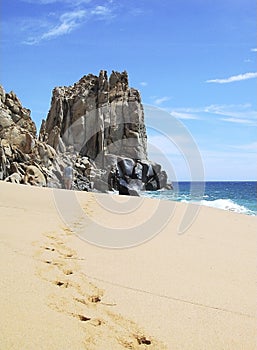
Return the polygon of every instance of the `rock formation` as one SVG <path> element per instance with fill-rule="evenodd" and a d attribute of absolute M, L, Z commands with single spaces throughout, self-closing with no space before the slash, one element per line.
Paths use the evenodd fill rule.
<path fill-rule="evenodd" d="M 47 168 L 52 165 L 56 156 L 55 150 L 49 145 L 38 140 L 36 134 L 36 127 L 30 116 L 30 110 L 22 107 L 21 103 L 14 92 L 6 93 L 0 85 L 0 180 L 10 181 L 11 182 L 28 184 L 42 186 L 46 186 L 46 176 L 44 173 Z M 58 180 L 55 176 L 54 180 L 58 185 Z"/>
<path fill-rule="evenodd" d="M 8 95 L 1 86 L 0 91 L 0 179 L 10 182 L 61 188 L 63 184 L 62 174 L 65 165 L 72 162 L 75 174 L 73 188 L 86 191 L 96 190 L 100 191 L 117 190 L 122 194 L 135 194 L 140 190 L 154 190 L 164 187 L 168 187 L 166 173 L 162 170 L 160 165 L 149 161 L 147 157 L 147 140 L 143 108 L 138 90 L 129 87 L 127 72 L 120 73 L 113 71 L 108 79 L 106 71 L 100 71 L 99 77 L 89 74 L 70 87 L 56 87 L 53 91 L 51 106 L 46 120 L 42 121 L 38 139 L 35 125 L 30 116 L 30 111 L 22 106 L 16 95 L 11 91 Z"/>
<path fill-rule="evenodd" d="M 45 141 L 57 151 L 63 152 L 72 146 L 75 151 L 79 152 L 82 156 L 86 156 L 98 163 L 102 161 L 102 157 L 107 154 L 111 154 L 128 157 L 134 159 L 147 159 L 147 139 L 144 121 L 144 113 L 139 92 L 128 85 L 128 76 L 126 72 L 121 73 L 113 72 L 108 80 L 107 71 L 100 71 L 99 77 L 90 74 L 85 76 L 72 86 L 68 87 L 58 87 L 53 90 L 51 107 L 46 120 L 42 124 L 40 134 L 40 138 Z"/>

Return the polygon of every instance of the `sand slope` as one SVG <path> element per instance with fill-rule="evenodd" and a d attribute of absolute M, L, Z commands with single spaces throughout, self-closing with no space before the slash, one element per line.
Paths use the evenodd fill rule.
<path fill-rule="evenodd" d="M 186 234 L 178 235 L 177 230 L 185 209 L 185 205 L 177 204 L 170 222 L 159 234 L 144 244 L 128 249 L 106 249 L 98 247 L 78 238 L 66 225 L 58 210 L 53 190 L 14 185 L 0 182 L 0 251 L 1 255 L 0 306 L 1 310 L 0 331 L 0 349 L 157 349 L 244 349 L 256 350 L 256 218 L 203 207 Z M 120 214 L 108 211 L 102 204 L 100 195 L 77 193 L 77 199 L 90 220 L 88 230 L 95 228 L 94 222 L 101 226 L 118 229 L 139 225 L 156 211 L 157 201 L 146 200 L 138 210 Z M 110 209 L 113 204 L 113 198 L 104 196 L 110 203 Z M 135 206 L 140 199 L 133 198 Z M 165 206 L 175 205 L 167 202 Z"/>

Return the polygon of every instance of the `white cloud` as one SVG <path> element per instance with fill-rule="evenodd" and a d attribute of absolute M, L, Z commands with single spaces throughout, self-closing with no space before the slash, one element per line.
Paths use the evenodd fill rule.
<path fill-rule="evenodd" d="M 171 111 L 170 114 L 176 118 L 180 119 L 191 120 L 196 120 L 201 119 L 200 117 L 194 114 L 190 113 L 186 113 L 175 111 Z"/>
<path fill-rule="evenodd" d="M 257 48 L 252 48 L 251 51 L 253 52 L 257 52 Z"/>
<path fill-rule="evenodd" d="M 250 120 L 256 120 L 257 118 L 257 112 L 253 109 L 251 104 L 245 103 L 247 104 L 227 105 L 217 105 L 215 104 L 201 107 L 197 108 L 180 108 L 176 109 L 176 112 L 189 114 L 193 114 L 197 113 L 198 115 L 201 114 L 213 114 L 221 116 L 226 116 L 226 117 L 243 119 Z"/>
<path fill-rule="evenodd" d="M 50 18 L 56 15 L 54 13 L 45 20 L 45 26 L 42 25 L 42 20 L 38 18 L 38 23 L 40 23 L 42 28 L 49 28 L 46 30 L 42 30 L 41 34 L 35 32 L 35 28 L 39 28 L 35 24 L 35 19 L 31 20 L 34 24 L 33 27 L 31 24 L 31 29 L 34 33 L 34 36 L 31 35 L 27 40 L 23 41 L 23 43 L 29 45 L 33 45 L 37 44 L 43 40 L 48 40 L 56 38 L 70 33 L 87 21 L 94 18 L 101 19 L 108 19 L 113 17 L 113 13 L 111 9 L 105 6 L 96 6 L 92 8 L 84 9 L 75 9 L 66 12 L 60 15 L 57 19 L 55 17 L 55 23 L 50 23 Z M 60 0 L 41 0 L 41 3 L 56 2 Z M 79 2 L 77 1 L 71 3 L 74 5 L 75 6 Z M 90 2 L 88 0 L 84 1 L 80 0 L 79 3 L 83 2 Z M 29 23 L 29 20 L 26 21 Z M 67 0 L 67 2 L 71 2 Z"/>
<path fill-rule="evenodd" d="M 253 125 L 257 125 L 257 123 L 256 122 L 252 120 L 246 119 L 235 118 L 231 117 L 232 118 L 221 118 L 220 120 L 222 121 L 235 123 L 244 124 Z"/>
<path fill-rule="evenodd" d="M 248 126 L 250 125 L 254 126 L 257 125 L 257 113 L 254 109 L 253 111 L 251 104 L 243 104 L 239 105 L 214 105 L 208 106 L 204 109 L 207 113 L 211 113 L 222 116 L 224 116 L 227 118 L 220 118 L 221 121 L 236 123 Z"/>
<path fill-rule="evenodd" d="M 111 14 L 111 10 L 108 7 L 104 6 L 96 6 L 95 8 L 91 10 L 91 14 L 93 15 L 97 15 L 104 16 L 109 15 Z"/>
<path fill-rule="evenodd" d="M 247 126 L 251 125 L 253 126 L 257 125 L 257 111 L 253 109 L 252 105 L 248 103 L 244 104 L 232 105 L 212 105 L 195 108 L 178 108 L 175 110 L 170 112 L 171 115 L 180 119 L 184 119 L 207 120 L 214 117 L 216 115 L 218 116 L 220 121 L 231 122 L 233 123 L 244 124 Z"/>
<path fill-rule="evenodd" d="M 40 39 L 42 40 L 44 39 L 48 39 L 56 37 L 67 34 L 68 33 L 75 29 L 85 17 L 86 15 L 86 11 L 84 10 L 80 10 L 76 11 L 65 13 L 60 17 L 60 24 L 54 27 L 47 32 L 42 35 Z"/>
<path fill-rule="evenodd" d="M 157 98 L 154 102 L 155 104 L 160 105 L 165 102 L 170 100 L 170 97 L 164 96 L 165 97 Z"/>
<path fill-rule="evenodd" d="M 218 79 L 213 79 L 205 81 L 208 83 L 219 83 L 217 84 L 231 83 L 236 81 L 249 80 L 247 79 L 257 78 L 257 72 L 249 72 L 247 73 L 241 74 L 229 77 L 230 78 Z"/>
<path fill-rule="evenodd" d="M 148 85 L 148 83 L 143 81 L 144 82 L 140 82 L 140 85 L 144 87 Z"/>

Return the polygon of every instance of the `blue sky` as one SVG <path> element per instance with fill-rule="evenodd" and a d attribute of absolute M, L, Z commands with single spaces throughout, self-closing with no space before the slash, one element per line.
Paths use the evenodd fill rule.
<path fill-rule="evenodd" d="M 46 117 L 50 104 L 52 89 L 56 86 L 71 85 L 87 73 L 98 74 L 101 69 L 122 71 L 126 69 L 129 75 L 130 85 L 140 90 L 143 103 L 160 108 L 162 116 L 149 116 L 146 112 L 146 122 L 149 132 L 149 157 L 155 159 L 164 157 L 171 168 L 170 177 L 185 180 L 192 178 L 185 154 L 190 145 L 185 143 L 178 145 L 171 121 L 175 119 L 180 123 L 185 138 L 191 135 L 199 150 L 203 164 L 206 180 L 256 180 L 256 153 L 257 149 L 256 130 L 257 121 L 256 102 L 256 55 L 257 51 L 256 38 L 256 0 L 135 0 L 125 1 L 112 0 L 108 1 L 86 0 L 13 0 L 1 2 L 1 83 L 7 91 L 14 90 L 24 106 L 31 109 L 33 118 L 39 128 L 41 119 Z M 159 132 L 153 130 L 158 127 Z"/>

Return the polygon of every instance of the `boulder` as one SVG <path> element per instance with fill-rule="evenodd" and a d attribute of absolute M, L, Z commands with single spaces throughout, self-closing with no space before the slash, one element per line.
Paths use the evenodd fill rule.
<path fill-rule="evenodd" d="M 18 173 L 16 172 L 10 175 L 6 178 L 5 179 L 6 182 L 17 183 L 15 184 L 20 184 L 22 180 L 22 176 Z"/>
<path fill-rule="evenodd" d="M 46 185 L 46 179 L 43 173 L 37 166 L 31 165 L 26 167 L 26 172 L 24 178 L 24 183 L 27 184 L 43 187 L 47 186 Z"/>

